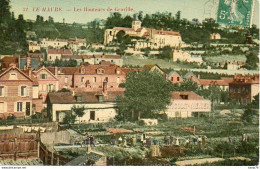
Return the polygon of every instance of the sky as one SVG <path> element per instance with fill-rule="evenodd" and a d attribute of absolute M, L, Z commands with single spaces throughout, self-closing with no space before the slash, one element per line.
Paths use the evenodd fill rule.
<path fill-rule="evenodd" d="M 35 21 L 36 15 L 42 15 L 46 20 L 49 16 L 53 17 L 55 22 L 62 22 L 65 17 L 65 22 L 70 23 L 76 22 L 79 23 L 86 23 L 93 20 L 97 18 L 101 19 L 105 19 L 111 14 L 108 9 L 113 11 L 113 12 L 119 8 L 122 9 L 128 8 L 128 12 L 121 12 L 123 16 L 126 15 L 132 15 L 138 11 L 142 11 L 145 13 L 163 12 L 167 11 L 173 14 L 180 10 L 181 12 L 181 18 L 185 18 L 189 20 L 197 18 L 201 21 L 206 18 L 211 17 L 216 19 L 217 6 L 217 0 L 11 0 L 11 10 L 14 11 L 16 18 L 19 14 L 23 14 L 25 19 L 31 19 Z M 256 24 L 259 28 L 259 0 L 255 0 L 255 6 L 254 11 L 253 24 Z M 56 8 L 61 8 L 62 11 L 51 12 L 41 11 L 45 8 Z M 94 9 L 99 9 L 102 11 L 74 11 L 74 8 L 83 10 L 85 7 L 89 9 L 96 8 Z M 35 10 L 39 7 L 39 11 Z"/>

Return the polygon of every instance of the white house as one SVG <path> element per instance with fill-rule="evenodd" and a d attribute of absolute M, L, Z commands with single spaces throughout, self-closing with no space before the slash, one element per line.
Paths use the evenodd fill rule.
<path fill-rule="evenodd" d="M 177 50 L 173 49 L 172 52 L 172 60 L 175 62 L 179 60 L 179 61 L 186 62 L 196 62 L 200 64 L 204 63 L 203 62 L 201 55 L 192 55 L 188 52 L 180 50 Z"/>
<path fill-rule="evenodd" d="M 167 108 L 165 112 L 169 118 L 183 118 L 192 117 L 193 115 L 193 113 L 203 113 L 210 112 L 211 110 L 211 101 L 203 98 L 203 97 L 200 96 L 193 92 L 188 91 L 180 91 L 176 92 L 173 92 L 172 95 L 171 102 L 169 106 L 167 106 Z"/>
<path fill-rule="evenodd" d="M 42 48 L 45 48 L 52 47 L 56 49 L 59 49 L 63 47 L 68 45 L 68 41 L 63 39 L 54 39 L 42 38 L 44 39 L 40 39 L 40 43 Z"/>
<path fill-rule="evenodd" d="M 67 55 L 72 55 L 72 54 L 71 50 L 67 49 L 48 49 L 47 52 L 47 61 L 49 61 L 53 62 L 57 59 L 58 59 L 60 60 L 62 56 Z"/>
<path fill-rule="evenodd" d="M 47 100 L 47 105 L 48 113 L 52 115 L 52 120 L 54 121 L 63 122 L 64 116 L 65 118 L 66 113 L 71 113 L 71 109 L 73 106 L 80 107 L 84 106 L 85 110 L 85 114 L 81 117 L 76 119 L 79 123 L 102 123 L 107 122 L 112 119 L 116 116 L 116 105 L 115 101 L 117 95 L 123 95 L 123 92 L 113 91 L 104 91 L 102 92 L 63 92 L 49 93 Z"/>

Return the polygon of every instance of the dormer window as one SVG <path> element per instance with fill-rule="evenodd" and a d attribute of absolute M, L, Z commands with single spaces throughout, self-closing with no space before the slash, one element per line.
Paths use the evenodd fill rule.
<path fill-rule="evenodd" d="M 188 95 L 180 95 L 180 97 L 184 100 L 188 100 Z"/>

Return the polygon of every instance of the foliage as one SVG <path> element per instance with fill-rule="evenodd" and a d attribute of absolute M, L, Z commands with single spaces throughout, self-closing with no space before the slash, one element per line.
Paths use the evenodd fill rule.
<path fill-rule="evenodd" d="M 33 119 L 42 119 L 43 118 L 42 113 L 38 113 L 36 112 L 35 114 L 30 117 Z"/>
<path fill-rule="evenodd" d="M 172 88 L 171 86 L 171 82 L 167 81 L 163 75 L 155 71 L 152 72 L 147 69 L 143 70 L 145 71 L 139 72 L 131 72 L 127 75 L 126 80 L 126 84 L 125 82 L 126 89 L 124 93 L 124 97 L 118 97 L 117 100 L 118 110 L 119 108 L 118 115 L 118 119 L 129 119 L 129 115 L 132 111 L 132 115 L 136 118 L 138 113 L 138 117 L 150 117 L 159 112 L 165 109 L 170 102 Z"/>
<path fill-rule="evenodd" d="M 70 90 L 65 88 L 60 89 L 62 90 L 56 91 L 59 92 L 70 92 Z"/>
<path fill-rule="evenodd" d="M 71 124 L 75 123 L 76 117 L 77 116 L 72 113 L 66 113 L 66 114 L 63 120 L 63 123 L 71 125 L 69 124 Z"/>
<path fill-rule="evenodd" d="M 80 107 L 79 106 L 77 107 L 74 105 L 71 109 L 73 113 L 77 114 L 75 115 L 79 117 L 83 117 L 85 113 L 86 108 L 84 106 Z"/>
<path fill-rule="evenodd" d="M 7 120 L 15 120 L 16 118 L 13 114 L 8 116 L 7 115 Z"/>
<path fill-rule="evenodd" d="M 158 58 L 163 59 L 171 59 L 171 55 L 172 49 L 170 46 L 166 46 L 162 48 L 160 54 L 159 53 Z"/>
<path fill-rule="evenodd" d="M 252 108 L 252 104 L 250 102 L 245 108 L 245 110 L 241 117 L 241 121 L 242 120 L 248 123 L 252 123 L 253 117 L 254 119 L 255 112 Z"/>
<path fill-rule="evenodd" d="M 256 70 L 254 69 L 258 68 L 259 58 L 257 57 L 258 55 L 258 51 L 256 50 L 255 50 L 248 52 L 246 55 L 246 63 L 245 68 L 251 70 Z"/>
<path fill-rule="evenodd" d="M 55 62 L 54 63 L 48 62 L 42 62 L 42 66 L 49 67 L 47 66 L 51 66 L 56 67 L 54 66 L 61 67 L 76 67 L 77 65 L 77 61 L 75 59 L 63 60 L 55 59 Z"/>

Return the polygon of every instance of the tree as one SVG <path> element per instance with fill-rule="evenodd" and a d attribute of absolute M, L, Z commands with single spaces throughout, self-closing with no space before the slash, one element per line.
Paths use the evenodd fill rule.
<path fill-rule="evenodd" d="M 246 63 L 245 68 L 251 70 L 253 70 L 257 68 L 259 66 L 257 66 L 259 62 L 259 58 L 257 57 L 258 53 L 258 51 L 251 51 L 247 53 L 246 56 Z"/>
<path fill-rule="evenodd" d="M 177 20 L 180 20 L 181 16 L 181 11 L 178 11 L 175 16 Z"/>
<path fill-rule="evenodd" d="M 124 93 L 124 97 L 117 97 L 117 103 L 119 111 L 118 112 L 118 116 L 124 117 L 129 119 L 129 115 L 131 111 L 131 119 L 134 120 L 140 119 L 142 117 L 153 117 L 159 112 L 165 109 L 170 102 L 170 98 L 172 97 L 171 91 L 172 93 L 172 84 L 169 80 L 168 82 L 163 75 L 157 72 L 152 72 L 146 69 L 141 72 L 131 72 L 127 75 L 126 80 L 126 84 L 125 82 L 126 89 Z"/>
<path fill-rule="evenodd" d="M 77 107 L 74 105 L 71 109 L 72 113 L 74 113 L 78 118 L 79 116 L 79 121 L 80 123 L 80 118 L 84 116 L 86 108 L 84 106 L 80 107 L 79 106 Z"/>
<path fill-rule="evenodd" d="M 164 59 L 171 59 L 171 55 L 172 49 L 170 46 L 166 46 L 162 48 L 160 54 L 161 55 L 158 55 L 159 58 Z"/>
<path fill-rule="evenodd" d="M 75 115 L 71 112 L 68 113 L 67 112 L 63 120 L 63 123 L 70 125 L 70 124 L 74 124 L 76 119 L 76 115 Z"/>
<path fill-rule="evenodd" d="M 244 112 L 241 117 L 242 120 L 248 123 L 252 123 L 253 118 L 255 114 L 253 108 L 252 110 L 252 105 L 250 102 L 246 107 Z"/>
<path fill-rule="evenodd" d="M 191 91 L 196 92 L 199 88 L 198 84 L 189 79 L 185 79 L 181 84 L 180 86 L 180 90 L 183 91 Z"/>

